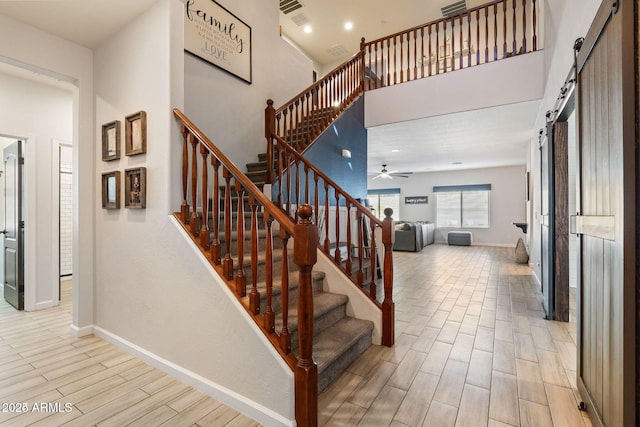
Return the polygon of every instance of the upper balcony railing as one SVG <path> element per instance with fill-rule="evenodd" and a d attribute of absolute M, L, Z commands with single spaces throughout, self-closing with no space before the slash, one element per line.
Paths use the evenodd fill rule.
<path fill-rule="evenodd" d="M 361 43 L 361 53 L 364 52 L 365 90 L 370 90 L 470 67 L 537 50 L 538 39 L 537 28 L 538 2 L 534 0 L 496 0 L 449 17 L 436 20 L 377 40 Z"/>

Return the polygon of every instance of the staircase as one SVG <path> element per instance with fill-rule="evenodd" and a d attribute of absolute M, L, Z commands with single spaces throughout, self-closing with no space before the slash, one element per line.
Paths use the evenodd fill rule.
<path fill-rule="evenodd" d="M 337 378 L 371 345 L 373 324 L 369 321 L 357 319 L 346 315 L 348 296 L 324 292 L 325 273 L 315 270 L 312 275 L 312 286 L 314 311 L 313 316 L 313 354 L 318 367 L 318 393 L 322 391 Z M 297 307 L 298 290 L 297 269 L 290 254 L 288 281 L 288 328 L 291 344 L 291 351 L 298 356 L 298 312 Z M 258 223 L 259 231 L 259 240 L 258 257 L 261 261 L 258 267 L 258 277 L 257 290 L 260 295 L 260 312 L 264 313 L 267 308 L 264 254 L 266 247 L 266 223 L 262 221 Z M 281 330 L 283 322 L 282 315 L 282 270 L 273 272 L 272 310 L 275 314 L 275 330 Z M 246 164 L 246 175 L 259 189 L 263 189 L 267 168 L 266 153 L 258 154 L 258 161 Z M 237 255 L 237 233 L 232 233 L 231 253 Z M 281 251 L 283 242 L 279 239 L 274 245 L 274 249 Z M 249 198 L 244 196 L 245 210 L 250 212 Z M 234 211 L 238 199 L 233 197 Z M 249 304 L 249 296 L 247 296 L 244 303 Z M 245 224 L 251 219 L 249 212 Z M 251 273 L 248 273 L 247 280 L 251 280 Z M 244 268 L 249 268 L 251 264 L 246 264 Z M 220 191 L 224 193 L 224 186 Z M 244 235 L 247 240 L 250 236 Z"/>

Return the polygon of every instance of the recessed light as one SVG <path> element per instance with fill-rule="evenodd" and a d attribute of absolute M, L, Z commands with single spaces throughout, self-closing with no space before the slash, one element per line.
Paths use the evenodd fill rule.
<path fill-rule="evenodd" d="M 312 32 L 312 27 L 309 25 L 305 25 L 304 28 L 304 32 L 308 34 Z"/>
<path fill-rule="evenodd" d="M 351 21 L 347 21 L 344 25 L 345 30 L 349 31 L 350 30 L 353 28 L 353 23 Z"/>
<path fill-rule="evenodd" d="M 400 152 L 400 150 L 398 149 L 394 149 L 390 151 L 394 153 Z"/>

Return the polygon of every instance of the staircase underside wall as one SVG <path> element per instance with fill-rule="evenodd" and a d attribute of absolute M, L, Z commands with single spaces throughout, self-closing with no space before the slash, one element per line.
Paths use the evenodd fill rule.
<path fill-rule="evenodd" d="M 410 120 L 523 102 L 542 99 L 544 92 L 544 51 L 538 51 L 482 65 L 365 92 L 365 128 Z"/>

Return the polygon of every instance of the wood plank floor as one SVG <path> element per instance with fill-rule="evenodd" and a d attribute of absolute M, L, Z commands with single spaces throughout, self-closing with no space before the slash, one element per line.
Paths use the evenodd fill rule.
<path fill-rule="evenodd" d="M 71 280 L 62 282 L 62 301 L 60 307 L 34 312 L 18 312 L 1 298 L 0 308 L 0 426 L 37 426 L 50 427 L 63 425 L 68 427 L 109 426 L 230 426 L 239 427 L 260 425 L 253 420 L 182 383 L 94 336 L 79 338 L 71 337 L 68 332 L 71 321 Z M 49 407 L 41 407 L 40 403 L 49 403 Z"/>
<path fill-rule="evenodd" d="M 321 426 L 424 426 L 433 427 L 456 426 L 549 426 L 566 427 L 591 426 L 588 416 L 577 409 L 576 370 L 576 318 L 570 323 L 544 321 L 541 294 L 529 267 L 514 263 L 513 249 L 475 246 L 457 247 L 430 245 L 419 253 L 394 252 L 394 296 L 396 311 L 396 344 L 394 348 L 373 346 L 320 397 L 320 422 Z"/>
<path fill-rule="evenodd" d="M 575 382 L 575 324 L 543 321 L 541 296 L 528 267 L 514 264 L 511 249 L 482 247 L 453 247 L 432 244 L 419 253 L 395 252 L 396 347 L 390 348 L 373 346 L 320 397 L 320 425 L 333 426 L 531 426 L 592 426 L 586 414 L 577 410 Z M 63 301 L 59 307 L 32 313 L 17 312 L 0 299 L 0 404 L 28 402 L 27 413 L 0 412 L 0 426 L 224 426 L 255 426 L 256 422 L 151 367 L 96 337 L 73 338 L 68 333 L 71 316 L 70 282 L 63 282 Z M 60 403 L 42 411 L 33 411 L 33 403 Z M 72 409 L 65 413 L 67 402 Z"/>

